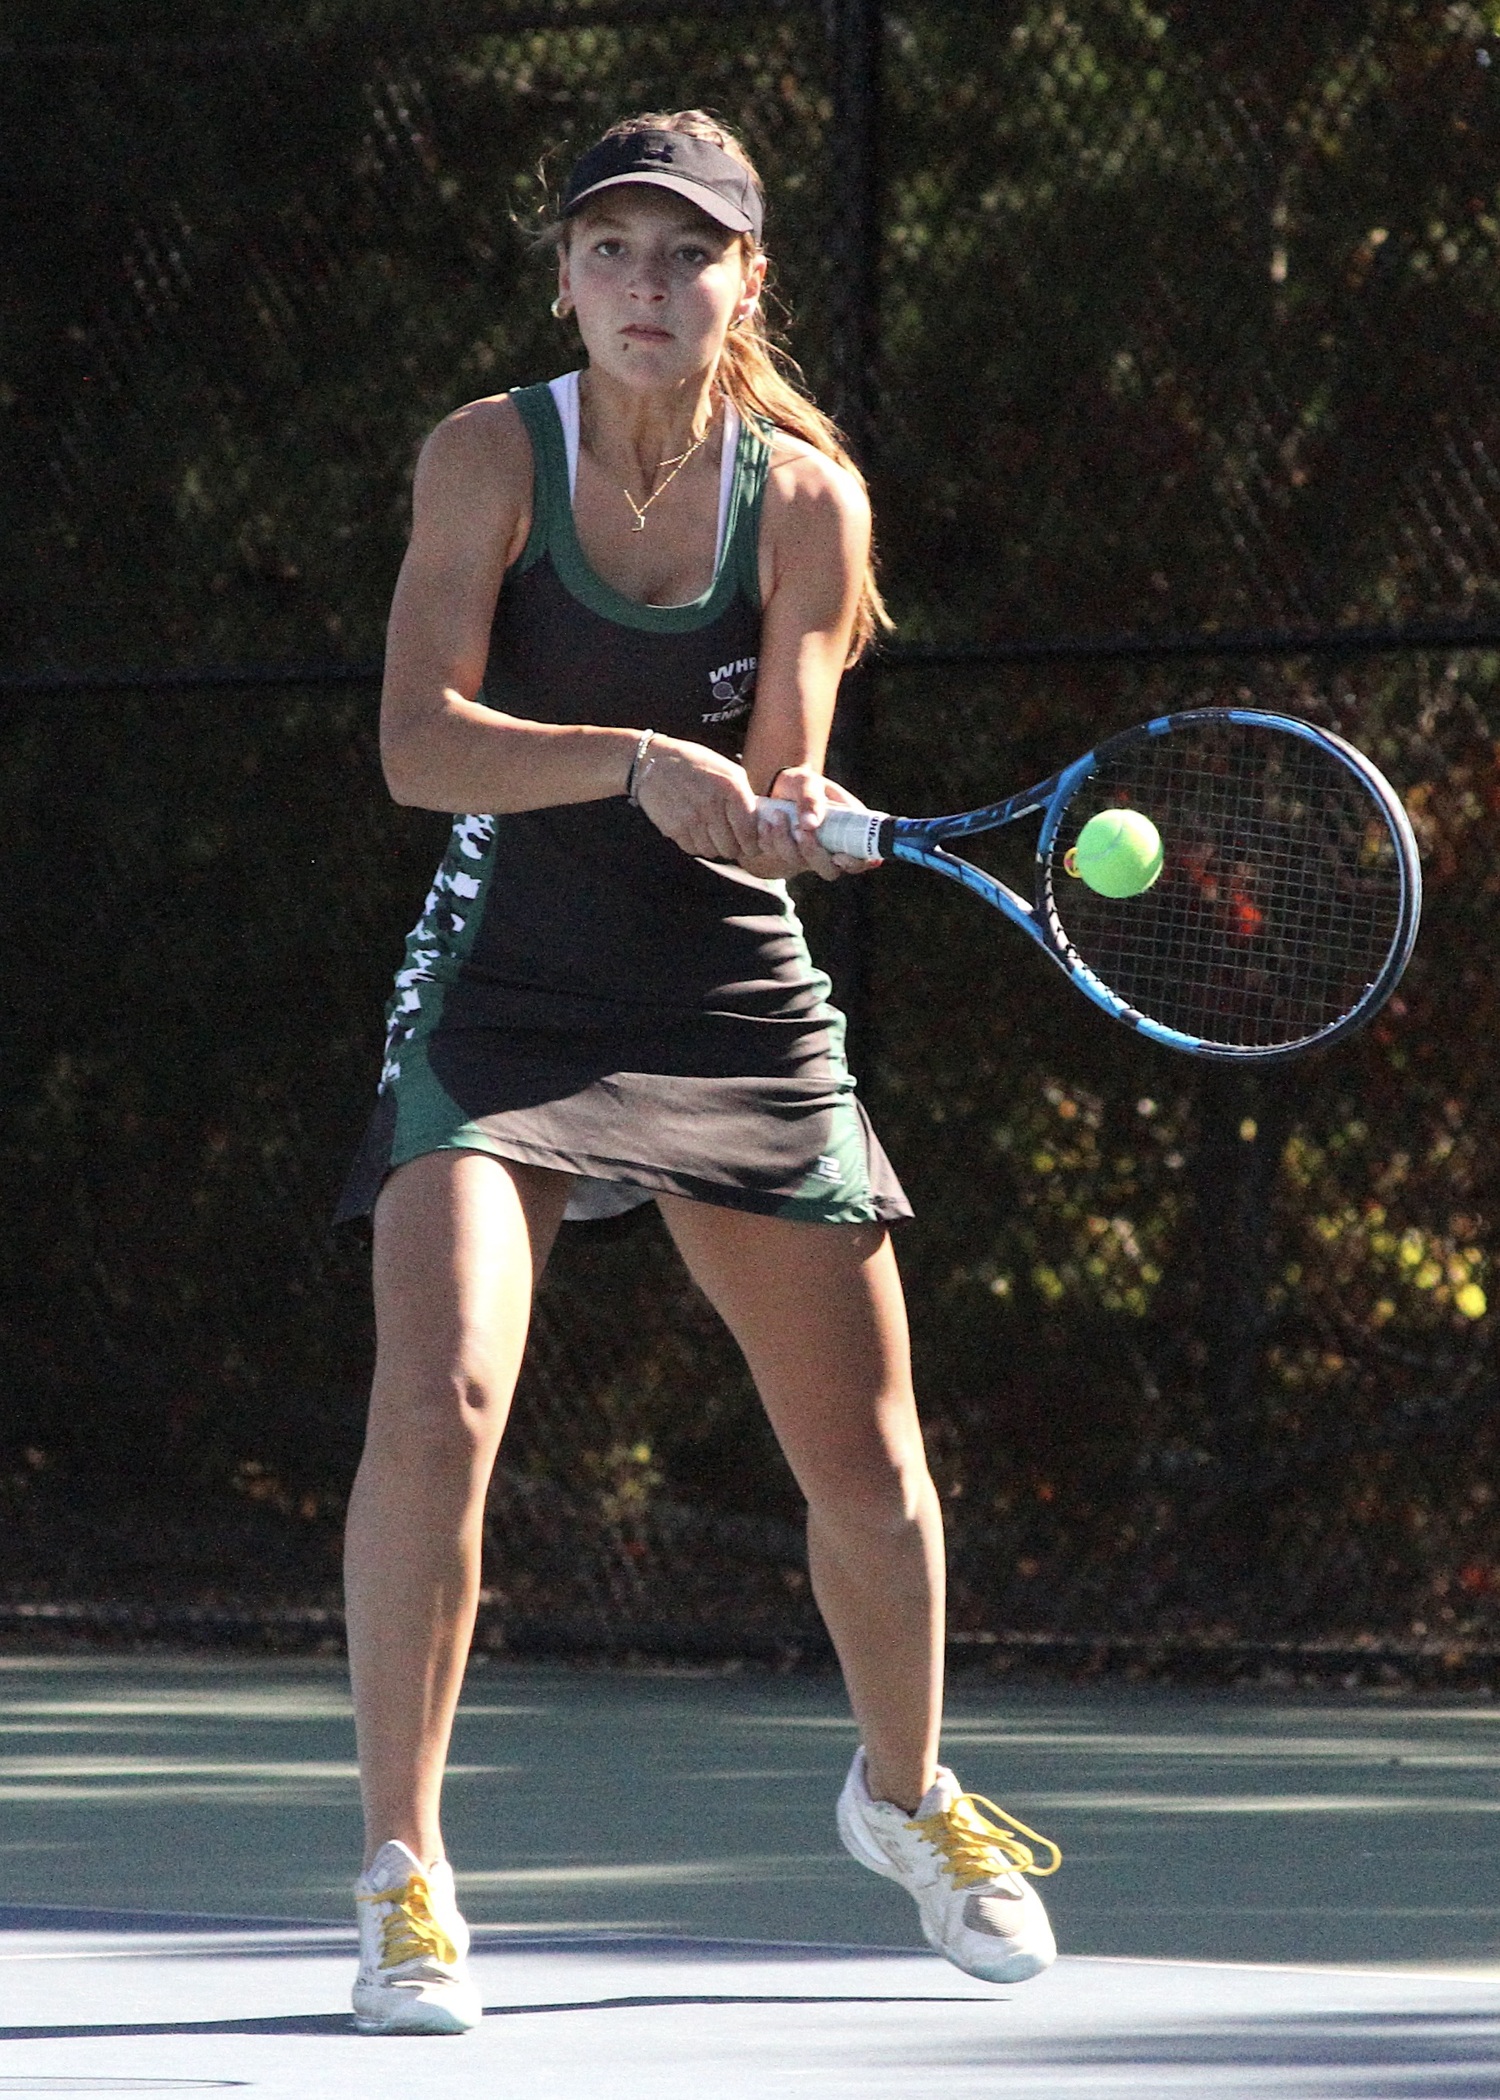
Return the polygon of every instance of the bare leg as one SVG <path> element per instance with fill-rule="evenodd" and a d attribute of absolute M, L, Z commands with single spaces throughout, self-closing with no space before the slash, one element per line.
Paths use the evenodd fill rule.
<path fill-rule="evenodd" d="M 944 1608 L 944 1553 L 940 1506 L 927 1469 L 911 1383 L 905 1307 L 893 1251 L 884 1228 L 795 1223 L 663 1196 L 658 1203 L 691 1273 L 729 1326 L 745 1356 L 778 1438 L 808 1503 L 809 1560 L 814 1592 L 835 1646 L 868 1757 L 871 1792 L 911 1811 L 934 1777 L 941 1715 Z"/>
<path fill-rule="evenodd" d="M 378 1356 L 366 1440 L 349 1507 L 344 1558 L 348 1636 L 369 1863 L 386 1839 L 400 1839 L 426 1864 L 444 1857 L 438 1807 L 444 1766 L 476 1612 L 485 1495 L 524 1349 L 534 1284 L 546 1261 L 567 1197 L 569 1177 L 475 1153 L 440 1152 L 412 1161 L 389 1179 L 375 1212 L 374 1278 Z"/>

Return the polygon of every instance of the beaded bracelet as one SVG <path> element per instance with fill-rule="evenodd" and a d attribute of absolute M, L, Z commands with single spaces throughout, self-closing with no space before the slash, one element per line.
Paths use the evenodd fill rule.
<path fill-rule="evenodd" d="M 648 729 L 640 737 L 628 772 L 625 787 L 626 798 L 632 807 L 639 807 L 639 789 L 642 779 L 642 763 L 655 736 L 654 730 Z"/>

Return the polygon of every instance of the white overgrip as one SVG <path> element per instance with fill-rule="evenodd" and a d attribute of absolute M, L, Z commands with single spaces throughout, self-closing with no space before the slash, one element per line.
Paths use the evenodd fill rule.
<path fill-rule="evenodd" d="M 872 862 L 880 858 L 878 840 L 880 826 L 886 820 L 884 813 L 831 807 L 818 829 L 817 841 L 827 852 L 849 858 Z M 758 798 L 758 814 L 782 813 L 795 823 L 796 805 L 781 799 Z"/>

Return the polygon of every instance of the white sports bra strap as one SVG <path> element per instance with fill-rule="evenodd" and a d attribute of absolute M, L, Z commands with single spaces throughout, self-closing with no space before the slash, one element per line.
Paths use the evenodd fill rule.
<path fill-rule="evenodd" d="M 566 449 L 570 503 L 575 495 L 580 441 L 579 372 L 574 371 L 553 379 L 549 385 L 562 427 Z M 716 576 L 722 559 L 742 420 L 731 402 L 724 403 L 724 420 L 714 563 Z"/>
<path fill-rule="evenodd" d="M 723 558 L 728 517 L 739 445 L 741 419 L 733 403 L 726 400 L 724 404 L 724 418 L 714 566 L 716 576 Z"/>
<path fill-rule="evenodd" d="M 574 371 L 550 380 L 549 386 L 561 423 L 565 440 L 570 503 L 575 492 L 580 444 L 579 372 Z"/>

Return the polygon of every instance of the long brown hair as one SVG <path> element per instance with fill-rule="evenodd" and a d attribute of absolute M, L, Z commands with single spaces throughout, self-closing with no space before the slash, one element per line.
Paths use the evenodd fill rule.
<path fill-rule="evenodd" d="M 812 400 L 797 362 L 771 336 L 761 301 L 747 322 L 732 325 L 721 351 L 716 377 L 719 388 L 741 416 L 763 421 L 790 433 L 837 463 L 865 488 L 864 478 L 849 453 L 836 424 Z M 676 131 L 708 141 L 741 163 L 760 190 L 762 181 L 744 145 L 728 127 L 702 109 L 640 114 L 617 122 L 601 135 L 605 138 L 626 137 L 644 131 Z M 893 626 L 879 589 L 873 551 L 862 582 L 848 659 L 857 662 L 877 633 Z M 553 213 L 542 227 L 541 238 L 549 245 L 565 245 L 570 224 Z M 756 252 L 752 235 L 738 236 L 747 264 Z"/>

